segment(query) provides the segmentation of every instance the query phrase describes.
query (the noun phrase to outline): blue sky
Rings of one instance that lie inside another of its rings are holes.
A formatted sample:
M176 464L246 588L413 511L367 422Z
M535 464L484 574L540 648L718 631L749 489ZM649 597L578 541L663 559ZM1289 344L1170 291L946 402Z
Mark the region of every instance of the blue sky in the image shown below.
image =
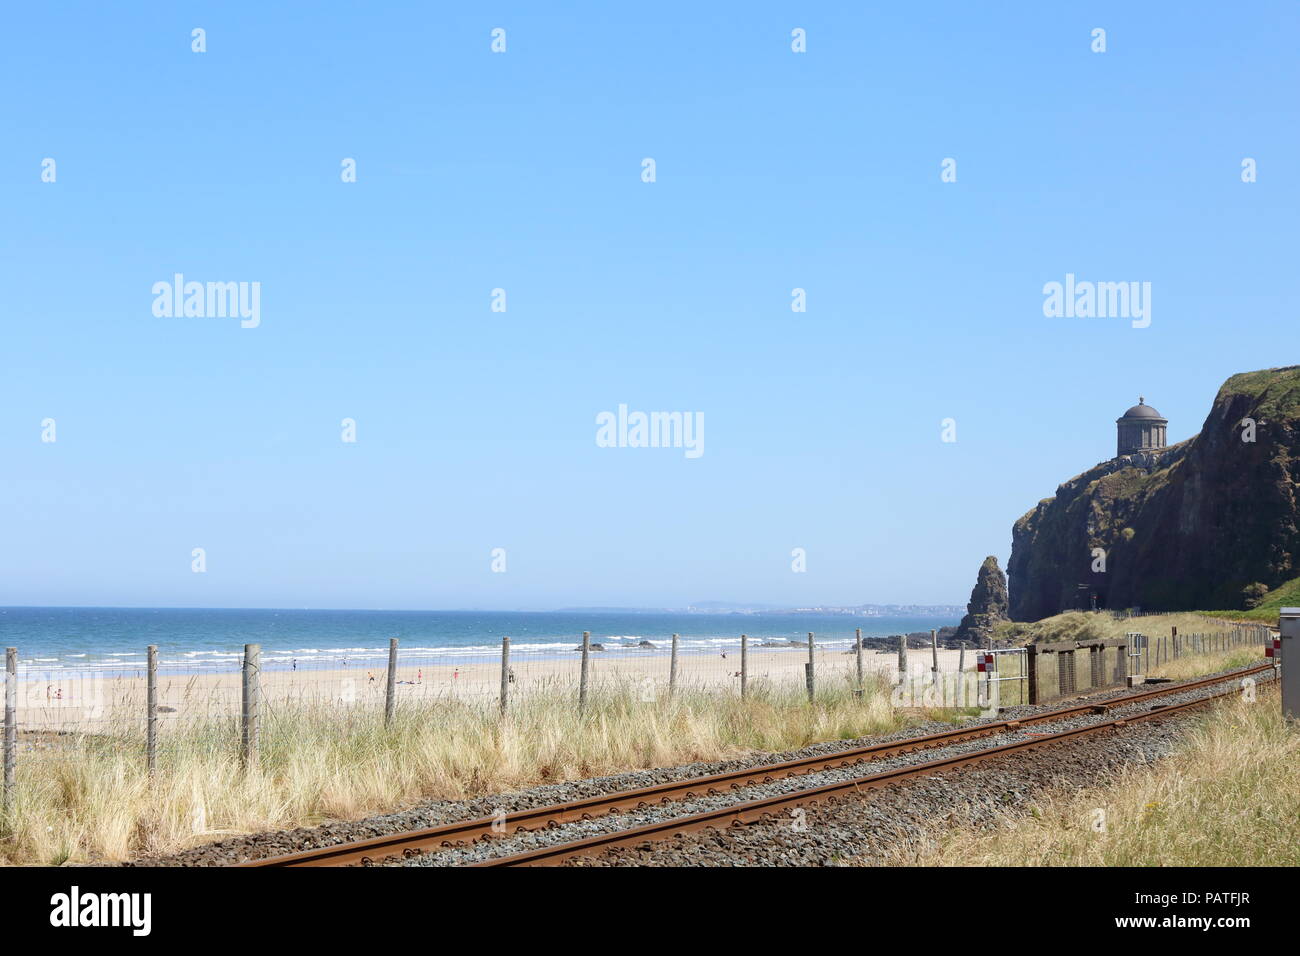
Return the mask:
M534 5L47 4L11 9L0 42L0 236L5 302L0 370L0 604L516 608L581 604L671 606L710 599L773 603L964 602L984 555L1008 556L1012 522L1066 479L1113 454L1114 420L1143 393L1168 419L1171 442L1195 433L1228 374L1295 362L1297 171L1300 7L1265 2L1237 12L1210 4L817 5L574 5L542 15ZM1152 325L1139 330L1123 318L1045 318L1042 286L1069 273L1091 280L1152 282ZM262 322L153 316L151 287L179 272L196 281L260 281ZM703 413L706 451L596 447L595 415L618 407ZM1242 158L1257 159L1258 183L1241 183ZM356 158L358 182L339 181L343 158ZM207 30L207 53L191 53L192 28ZM490 52L492 28L506 29L507 53ZM507 290L507 312L490 312L491 289ZM793 28L807 30L807 53L790 52ZM357 442L340 441L342 418L357 420ZM191 572L192 548L206 549L207 573ZM940 163L957 160L957 183L940 182ZM807 312L790 311L794 287L807 289ZM1093 28L1107 30L1107 52L1090 51ZM507 573L489 569L495 547L506 548ZM794 547L807 550L807 572L791 572ZM957 420L957 442L939 440L946 417ZM40 181L44 158L57 161L57 182ZM641 182L642 158L656 160L656 182ZM43 419L56 419L57 442L41 442Z

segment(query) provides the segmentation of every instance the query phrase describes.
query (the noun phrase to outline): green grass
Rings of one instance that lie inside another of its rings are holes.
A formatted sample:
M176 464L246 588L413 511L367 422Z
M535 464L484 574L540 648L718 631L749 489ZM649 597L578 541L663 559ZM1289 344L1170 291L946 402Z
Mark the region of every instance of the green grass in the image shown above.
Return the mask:
M1247 621L1277 625L1279 608L1290 606L1300 606L1300 576L1280 585L1268 593L1260 605L1252 610L1222 610L1199 612L1206 615L1222 619Z

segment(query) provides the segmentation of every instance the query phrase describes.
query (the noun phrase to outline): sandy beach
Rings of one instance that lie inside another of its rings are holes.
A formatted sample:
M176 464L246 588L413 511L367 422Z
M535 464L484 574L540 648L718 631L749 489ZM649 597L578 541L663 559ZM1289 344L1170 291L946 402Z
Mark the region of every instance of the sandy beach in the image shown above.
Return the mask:
M110 676L90 670L64 669L48 672L29 667L19 676L17 719L20 728L31 730L104 731L145 720L147 688L146 676ZM263 714L271 717L279 707L316 705L343 708L384 706L387 677L385 666L328 669L266 670L259 675ZM157 697L160 731L187 718L234 717L240 713L242 676L238 668L204 671L165 665L159 667ZM500 659L457 665L400 658L395 673L395 695L398 707L404 702L458 701L464 703L491 703L499 698L501 679ZM646 701L667 693L671 656L664 650L618 649L590 654L590 685L593 691L613 685L629 686ZM509 693L514 701L542 692L578 694L581 655L559 658L552 652L541 655L517 648L511 655ZM683 688L739 693L741 660L738 651L725 654L682 654L678 660L678 685ZM808 651L794 647L750 647L747 676L752 685L803 687ZM829 688L854 679L855 656L841 648L818 648L814 656L818 687ZM895 674L897 654L863 650L864 672ZM933 663L929 649L909 650L909 671L913 674L928 673ZM951 672L957 669L958 651L939 650L940 671ZM967 670L974 666L973 655L967 655Z

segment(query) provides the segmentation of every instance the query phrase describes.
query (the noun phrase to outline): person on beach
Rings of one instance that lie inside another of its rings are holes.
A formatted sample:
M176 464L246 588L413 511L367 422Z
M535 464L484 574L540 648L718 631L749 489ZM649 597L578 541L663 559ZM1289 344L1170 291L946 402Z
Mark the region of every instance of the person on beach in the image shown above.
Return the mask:
M417 670L417 678L416 683L421 685L422 681L422 669Z
M375 677L371 670L368 674L368 679L369 683L375 683Z
M292 670L296 672L296 668L297 664L296 659L292 659Z

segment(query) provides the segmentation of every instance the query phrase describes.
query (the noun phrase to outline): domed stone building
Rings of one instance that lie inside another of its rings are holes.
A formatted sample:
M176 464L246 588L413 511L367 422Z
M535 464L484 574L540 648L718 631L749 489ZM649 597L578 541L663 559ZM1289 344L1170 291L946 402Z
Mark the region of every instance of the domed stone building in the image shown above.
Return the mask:
M1117 428L1117 457L1138 453L1157 451L1167 446L1166 433L1168 421L1155 409L1145 403L1144 397L1139 397L1139 404L1128 409L1122 417L1116 420Z

